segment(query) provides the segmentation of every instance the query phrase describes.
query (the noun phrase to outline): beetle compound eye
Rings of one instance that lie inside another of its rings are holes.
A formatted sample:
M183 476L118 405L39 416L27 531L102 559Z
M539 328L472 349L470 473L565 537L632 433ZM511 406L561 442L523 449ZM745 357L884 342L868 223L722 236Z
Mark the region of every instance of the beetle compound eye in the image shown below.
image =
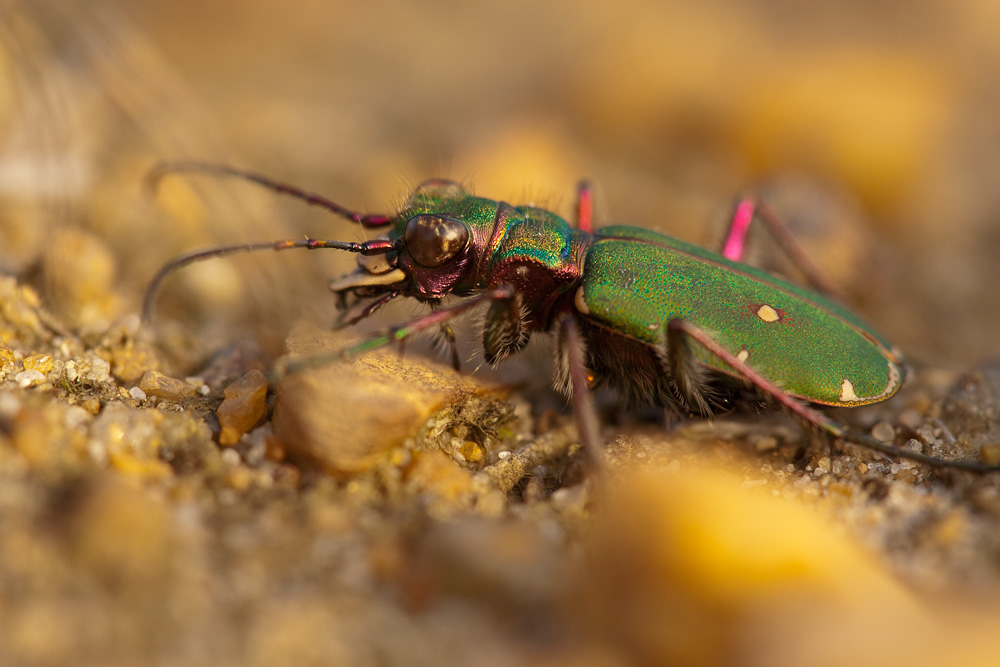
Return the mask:
M440 267L452 259L467 246L469 239L469 229L465 223L457 219L431 215L418 215L411 218L407 223L404 234L407 251L415 263L427 268Z

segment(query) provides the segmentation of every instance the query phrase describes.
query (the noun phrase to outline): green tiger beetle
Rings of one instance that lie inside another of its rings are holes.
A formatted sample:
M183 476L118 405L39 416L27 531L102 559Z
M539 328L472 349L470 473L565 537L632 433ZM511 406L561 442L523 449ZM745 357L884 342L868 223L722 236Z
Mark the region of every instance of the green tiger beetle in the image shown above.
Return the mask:
M388 229L381 237L361 243L310 238L215 246L182 255L164 265L148 286L142 316L149 321L157 289L168 275L191 262L246 252L294 249L335 249L359 254L357 270L331 282L339 309L361 308L346 324L355 324L397 297L411 297L432 307L429 313L332 354L286 362L275 371L277 377L365 352L429 329L440 329L451 344L453 365L459 366L449 321L483 304L487 308L483 337L484 359L495 365L524 347L534 332L550 332L556 337L554 385L572 398L582 445L594 461L599 459L600 434L590 389L604 381L632 401L660 405L681 415L706 417L729 410L750 385L825 434L887 454L933 465L983 472L1000 467L967 460L948 460L892 446L838 424L808 404L853 407L884 401L897 393L905 374L899 353L835 298L835 292L764 203L746 198L737 207L719 254L653 231L621 225L592 229L593 193L584 182L578 190L575 226L550 211L531 206L517 206L472 195L454 181L430 180L416 188L397 215L359 215L326 198L257 174L219 164L183 162L162 164L150 174L151 184L171 172L200 172L240 178L329 210L366 228ZM808 290L741 262L748 230L754 219L762 221L818 291ZM465 298L455 305L441 306L448 294Z

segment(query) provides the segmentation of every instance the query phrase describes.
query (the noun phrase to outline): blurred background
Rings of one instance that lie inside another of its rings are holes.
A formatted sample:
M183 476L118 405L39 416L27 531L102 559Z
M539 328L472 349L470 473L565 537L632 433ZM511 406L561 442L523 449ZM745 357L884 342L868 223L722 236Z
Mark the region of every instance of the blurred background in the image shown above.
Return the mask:
M0 270L29 275L70 325L97 329L137 310L143 288L157 266L179 252L214 243L304 236L361 240L364 232L325 214L242 183L190 176L168 177L154 196L142 189L145 175L157 161L188 158L228 162L300 185L364 212L392 210L413 185L431 176L454 177L489 197L543 204L569 215L578 178L595 183L597 220L644 225L715 248L736 195L761 191L800 232L812 252L871 322L916 362L961 368L996 354L1000 309L996 292L1000 220L1000 43L994 38L1000 7L985 0L812 4L770 0L750 4L730 0L533 3L384 2L160 0L71 2L2 0L0 12ZM278 325L312 313L328 322L333 309L325 281L353 266L353 257L301 255L212 262L189 268L167 283L157 316L203 338L261 324L275 346L283 337Z

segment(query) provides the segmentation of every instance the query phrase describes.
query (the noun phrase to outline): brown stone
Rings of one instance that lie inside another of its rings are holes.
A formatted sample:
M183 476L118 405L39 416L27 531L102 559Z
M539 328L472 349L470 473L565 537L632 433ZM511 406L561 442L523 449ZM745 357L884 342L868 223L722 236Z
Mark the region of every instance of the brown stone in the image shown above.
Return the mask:
M224 400L217 410L221 431L218 442L223 445L232 445L239 441L242 435L254 427L266 413L267 379L261 371L253 369L224 389Z
M400 357L394 350L379 350L354 359L330 363L295 373L280 382L274 420L276 432L290 455L312 459L330 472L350 475L369 469L416 432L434 413L449 403L484 393L482 387L446 368ZM292 357L306 357L345 348L351 344L350 338L308 326L298 326L290 336L286 345Z

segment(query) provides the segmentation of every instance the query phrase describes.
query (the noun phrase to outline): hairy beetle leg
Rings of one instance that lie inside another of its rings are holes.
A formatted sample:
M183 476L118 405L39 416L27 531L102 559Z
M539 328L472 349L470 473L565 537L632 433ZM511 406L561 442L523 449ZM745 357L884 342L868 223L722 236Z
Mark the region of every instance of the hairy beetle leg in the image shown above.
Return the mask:
M602 445L598 417L588 381L585 344L577 323L572 315L567 314L563 316L558 326L566 355L572 391L572 398L574 414L582 447L590 461L600 469L602 462Z
M450 352L450 358L452 367L455 371L460 372L461 366L455 334L453 328L448 324L444 324L440 327L443 339Z
M754 385L786 407L805 421L838 437L841 433L840 427L820 413L792 397L720 345L700 328L683 319L673 319L668 322L668 329L685 334L730 366Z

